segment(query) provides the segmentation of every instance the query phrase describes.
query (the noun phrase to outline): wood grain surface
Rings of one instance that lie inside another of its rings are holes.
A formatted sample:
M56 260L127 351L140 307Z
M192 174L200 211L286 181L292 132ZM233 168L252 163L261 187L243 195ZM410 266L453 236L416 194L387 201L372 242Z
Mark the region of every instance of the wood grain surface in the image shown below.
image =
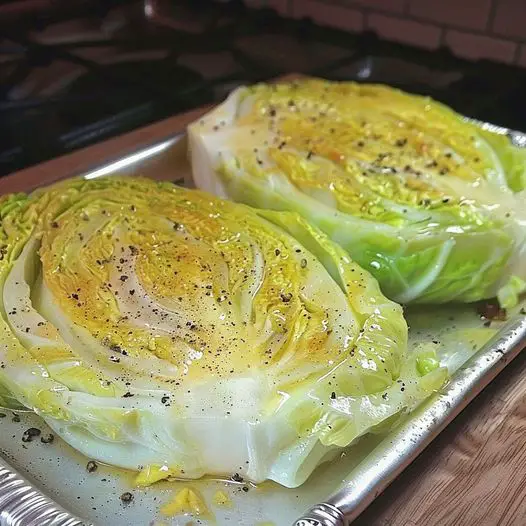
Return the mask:
M526 526L526 353L523 352L485 389L393 483L362 515L352 526Z
M360 526L526 526L526 353L521 353L418 458L364 513L354 524ZM205 112L207 108L201 108L159 122L127 134L21 171L0 179L0 193L27 190L88 170L182 131L191 122ZM168 171L158 174L162 178L169 178L172 174Z

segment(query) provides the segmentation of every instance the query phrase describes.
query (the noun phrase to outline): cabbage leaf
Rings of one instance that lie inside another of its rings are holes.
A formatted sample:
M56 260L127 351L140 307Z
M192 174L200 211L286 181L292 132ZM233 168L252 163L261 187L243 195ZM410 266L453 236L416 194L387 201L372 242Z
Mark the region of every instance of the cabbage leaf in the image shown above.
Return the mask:
M295 213L257 210L203 193L140 178L112 177L91 180L71 179L27 196L13 194L0 200L1 229L0 403L8 399L37 412L66 442L93 459L139 472L137 485L146 485L168 477L197 478L207 474L229 476L235 472L255 482L271 479L291 488L302 483L318 464L365 435L389 427L447 380L447 372L430 352L408 352L407 329L401 307L383 296L376 281L320 230Z
M526 280L526 213L523 205L526 168L526 151L512 145L508 139L475 126L448 108L428 98L407 94L386 86L331 82L313 79L278 85L262 84L234 91L225 102L189 128L194 183L200 188L256 207L297 212L317 226L347 251L355 261L377 278L385 294L393 300L404 303L470 302L497 296L502 288L508 291L510 280Z

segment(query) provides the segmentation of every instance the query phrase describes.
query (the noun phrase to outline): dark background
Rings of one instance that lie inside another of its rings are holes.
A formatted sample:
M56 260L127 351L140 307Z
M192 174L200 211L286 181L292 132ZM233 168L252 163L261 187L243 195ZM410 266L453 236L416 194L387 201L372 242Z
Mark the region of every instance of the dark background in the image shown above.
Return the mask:
M170 2L140 1L27 1L20 2L20 9L1 11L2 5L12 6L12 2L0 2L0 176L208 102L219 101L235 86L294 72L317 75L332 79L387 83L414 92L427 94L451 106L466 115L516 129L526 129L526 70L488 61L468 62L456 58L446 49L427 51L385 41L368 32L358 35L319 26L307 18L295 20L281 18L271 9L250 10L236 0L223 4L201 0Z

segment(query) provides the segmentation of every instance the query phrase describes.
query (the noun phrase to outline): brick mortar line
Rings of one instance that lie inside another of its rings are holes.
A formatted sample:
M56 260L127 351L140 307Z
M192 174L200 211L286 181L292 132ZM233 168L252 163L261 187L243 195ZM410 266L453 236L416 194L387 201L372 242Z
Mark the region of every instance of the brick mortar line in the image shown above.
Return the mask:
M487 22L486 23L486 32L489 33L493 33L492 29L494 24L497 9L497 5L499 0L491 0L490 5Z
M439 30L439 47L446 47L455 55L454 51L451 47L447 45L446 38L448 30L460 31L462 33L471 36L487 37L491 39L495 38L501 41L511 43L516 45L512 59L511 64L518 65L521 51L521 44L525 43L526 39L509 38L490 32L484 32L480 30L467 29L460 26L453 26L444 23L440 24L434 23L411 14L405 15L399 12L391 12L373 7L369 7L356 3L351 0L311 0L323 4L338 6L345 8L348 7L361 13L363 17L363 30L374 30L370 23L370 14L379 14L388 16L401 21L407 20L428 25ZM288 0L287 6L288 16L294 17L294 10L295 3L302 0ZM489 28L491 11L486 26ZM491 7L495 6L495 0L493 0ZM409 5L409 0L406 1L407 9ZM359 34L361 32L351 31L355 34ZM422 47L415 44L413 44L417 48ZM498 62L507 63L504 61L496 61Z
M455 24L437 23L409 13L409 0L406 2L407 12L398 12L390 11L380 8L367 6L357 3L352 0L311 0L321 4L336 5L345 8L350 8L371 14L379 14L392 17L399 20L408 20L443 29L444 34L449 29L466 33L477 36L484 36L497 39L503 41L514 43L526 43L526 37L510 37L491 31L487 31L479 29L467 28ZM301 2L301 0L288 0L292 2ZM486 25L488 27L491 10Z

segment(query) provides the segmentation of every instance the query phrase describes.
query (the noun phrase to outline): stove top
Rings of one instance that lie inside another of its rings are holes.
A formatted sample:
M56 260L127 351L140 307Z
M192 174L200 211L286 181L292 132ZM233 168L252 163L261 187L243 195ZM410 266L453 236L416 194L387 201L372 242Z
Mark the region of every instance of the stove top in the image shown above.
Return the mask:
M236 86L293 72L317 75L332 79L387 83L411 91L430 95L469 116L517 129L526 129L526 70L486 62L470 63L456 59L446 50L430 52L381 41L371 34L353 35L317 26L308 20L285 20L269 9L250 10L237 0L225 4L202 0L172 2L159 0L129 1L118 0L102 1L73 0L69 2L54 1L44 10L7 17L0 14L0 176L203 104L220 100Z

